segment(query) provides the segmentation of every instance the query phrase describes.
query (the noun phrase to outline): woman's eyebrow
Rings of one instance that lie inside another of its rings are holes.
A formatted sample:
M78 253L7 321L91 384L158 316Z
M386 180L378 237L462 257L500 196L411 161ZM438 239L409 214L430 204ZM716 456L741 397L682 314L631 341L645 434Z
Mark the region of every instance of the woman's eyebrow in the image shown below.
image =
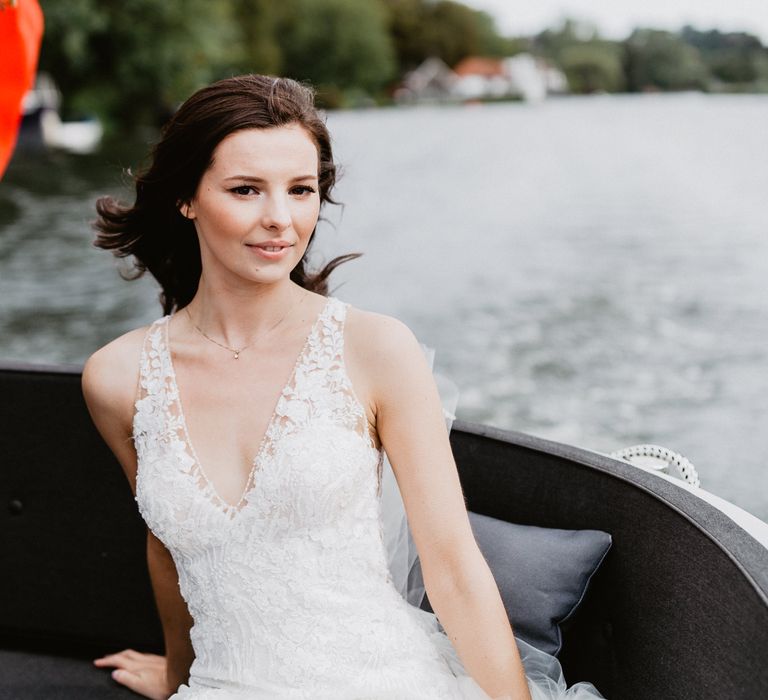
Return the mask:
M267 180L256 176L248 175L236 175L225 178L225 181L235 180L259 183L263 183ZM310 174L308 175L303 175L297 176L291 179L292 182L306 180L316 180L319 178L314 174Z

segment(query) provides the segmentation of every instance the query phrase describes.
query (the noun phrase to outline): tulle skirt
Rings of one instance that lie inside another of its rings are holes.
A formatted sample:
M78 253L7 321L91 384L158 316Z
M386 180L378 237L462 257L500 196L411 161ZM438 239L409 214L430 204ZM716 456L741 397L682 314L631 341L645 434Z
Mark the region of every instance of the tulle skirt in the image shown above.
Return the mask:
M265 680L257 686L190 677L189 685L182 685L169 700L493 700L466 671L456 651L433 613L408 604L408 609L421 627L427 631L429 639L445 663L439 676L435 676L432 669L420 677L418 673L409 677L403 676L400 685L383 676L380 686L375 687L370 680L363 683L354 678L346 679L335 688L315 687L310 690L284 687ZM524 668L532 700L592 700L604 697L591 682L581 681L567 687L560 663L556 657L536 648L517 636L516 641Z

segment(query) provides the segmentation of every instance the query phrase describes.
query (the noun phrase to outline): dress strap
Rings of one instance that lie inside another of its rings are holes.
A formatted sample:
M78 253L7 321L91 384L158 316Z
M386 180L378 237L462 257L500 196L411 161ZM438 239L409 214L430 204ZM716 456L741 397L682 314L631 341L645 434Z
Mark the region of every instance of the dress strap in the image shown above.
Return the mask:
M332 296L329 300L329 308L327 316L327 321L320 329L322 344L318 359L336 381L332 381L333 386L338 388L338 379L348 379L344 362L344 330L348 304Z
M165 316L152 322L145 332L140 353L138 378L134 403L132 438L138 449L139 443L148 437L156 434L159 428L156 420L163 410L165 402L165 382L163 378L162 356L159 352L159 345L162 341L161 329L169 317Z
M162 375L164 368L162 349L164 324L170 319L170 315L166 315L153 321L148 327L144 335L141 349L136 397L136 402L147 396L157 396L164 388L164 381L157 381L162 379Z
M344 340L345 326L349 304L334 297L333 301L334 305L331 313L331 317L334 327L334 331L337 336L337 346L340 354L343 360L344 354Z
M335 402L341 409L339 418L347 425L357 432L372 450L379 453L379 463L377 469L379 484L381 480L381 452L376 446L370 431L366 410L357 395L347 369L345 347L345 323L349 304L334 297L327 323L323 330L323 344L325 349L324 362L324 370L328 375L328 390L342 400Z

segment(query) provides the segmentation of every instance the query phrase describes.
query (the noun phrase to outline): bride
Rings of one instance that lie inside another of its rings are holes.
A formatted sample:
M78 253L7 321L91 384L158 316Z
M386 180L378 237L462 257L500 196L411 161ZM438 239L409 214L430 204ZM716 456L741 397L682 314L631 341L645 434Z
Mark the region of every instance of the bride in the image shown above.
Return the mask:
M479 698L602 698L589 682L566 688L556 660L514 636L495 582L472 534L433 375L415 336L400 320L350 306L327 293L328 274L355 254L336 258L315 274L305 263L322 205L330 201L336 174L328 131L314 106L312 89L288 79L247 74L215 83L189 97L165 128L148 170L136 179L136 202L128 207L106 197L98 200L97 246L135 259L138 275L148 270L160 285L163 316L108 343L87 359L82 376L83 392L94 423L124 469L148 529L148 565L165 639L164 657L126 649L94 661L97 666L113 669L114 680L143 696L156 699L313 698ZM434 615L409 604L391 582L382 535L380 489L384 449L396 478Z

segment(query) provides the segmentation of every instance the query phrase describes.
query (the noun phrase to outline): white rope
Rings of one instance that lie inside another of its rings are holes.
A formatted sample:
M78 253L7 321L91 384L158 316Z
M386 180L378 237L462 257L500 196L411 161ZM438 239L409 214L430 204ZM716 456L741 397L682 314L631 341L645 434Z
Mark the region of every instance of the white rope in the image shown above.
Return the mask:
M696 469L688 459L678 453L657 445L649 444L641 444L614 451L609 455L613 458L623 460L635 466L643 465L633 462L633 458L649 458L658 460L666 465L660 469L672 476L679 478L695 487L700 487L700 480Z

